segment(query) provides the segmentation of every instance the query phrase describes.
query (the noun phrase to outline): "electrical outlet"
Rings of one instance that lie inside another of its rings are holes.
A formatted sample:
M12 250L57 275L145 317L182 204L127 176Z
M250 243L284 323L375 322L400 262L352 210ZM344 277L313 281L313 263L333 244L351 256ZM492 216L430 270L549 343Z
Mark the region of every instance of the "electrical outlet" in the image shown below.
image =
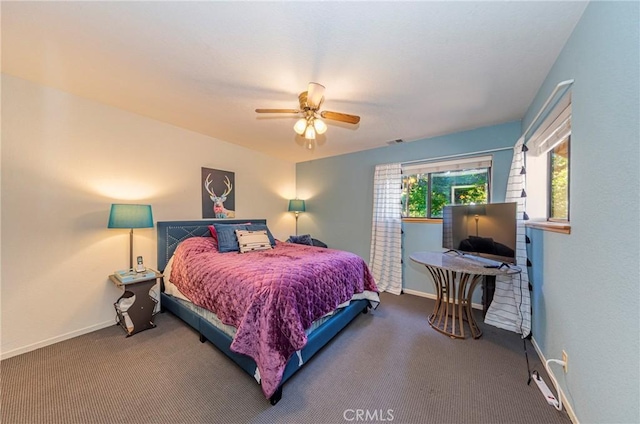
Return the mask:
M567 373L568 371L568 356L566 352L566 351L563 350L562 353L562 360L564 363L563 367L564 373Z

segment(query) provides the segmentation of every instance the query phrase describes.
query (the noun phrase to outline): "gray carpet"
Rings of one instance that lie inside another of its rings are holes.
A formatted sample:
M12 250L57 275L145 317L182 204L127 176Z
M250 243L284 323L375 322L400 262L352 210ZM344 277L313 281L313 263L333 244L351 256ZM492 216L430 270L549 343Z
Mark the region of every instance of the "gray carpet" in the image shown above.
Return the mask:
M209 343L201 344L196 333L168 312L156 316L157 327L126 338L122 329L114 326L15 357L1 362L2 423L347 423L354 422L436 423L571 423L566 414L549 407L533 382L527 387L527 372L522 340L516 334L480 324L484 333L481 339L454 340L429 328L427 318L434 301L409 295L398 296L383 294L381 306L372 313L358 317L284 386L283 399L275 406L271 406L254 380ZM549 381L531 345L527 341L532 369L537 369Z

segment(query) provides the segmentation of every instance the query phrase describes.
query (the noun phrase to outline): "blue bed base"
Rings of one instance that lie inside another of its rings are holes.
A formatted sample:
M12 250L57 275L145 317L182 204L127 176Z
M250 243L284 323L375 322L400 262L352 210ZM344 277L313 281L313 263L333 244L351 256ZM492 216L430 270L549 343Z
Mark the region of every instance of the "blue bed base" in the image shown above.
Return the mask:
M202 342L208 340L244 370L253 377L257 365L250 357L233 352L230 348L232 342L231 338L206 320L177 301L171 296L161 293L161 305L163 310L167 309L197 331ZM180 242L191 237L211 237L208 226L215 222L228 224L252 222L266 224L266 220L260 219L226 220L178 221L157 222L158 238L158 270L164 271L167 263ZM307 345L300 351L305 363L356 317L361 313L367 313L369 308L369 302L365 300L357 300L325 322L308 336ZM271 404L275 405L281 398L283 384L297 371L305 365L299 365L298 356L294 354L286 365L281 382L277 390L270 399Z

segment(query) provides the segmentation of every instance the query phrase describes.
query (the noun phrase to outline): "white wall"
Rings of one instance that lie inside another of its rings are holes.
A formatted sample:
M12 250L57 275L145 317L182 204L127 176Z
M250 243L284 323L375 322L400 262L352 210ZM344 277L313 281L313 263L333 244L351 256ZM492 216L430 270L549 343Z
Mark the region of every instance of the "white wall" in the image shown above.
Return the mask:
M274 235L283 240L294 231L295 219L286 211L287 199L295 197L295 165L231 144L7 75L2 75L1 264L1 356L5 358L115 323L113 303L121 293L106 277L115 270L127 267L129 259L128 230L106 229L110 203L147 203L152 205L155 221L201 218L200 167L235 171L236 218L266 218ZM143 255L148 266L156 265L156 232L156 228L134 230L134 255Z

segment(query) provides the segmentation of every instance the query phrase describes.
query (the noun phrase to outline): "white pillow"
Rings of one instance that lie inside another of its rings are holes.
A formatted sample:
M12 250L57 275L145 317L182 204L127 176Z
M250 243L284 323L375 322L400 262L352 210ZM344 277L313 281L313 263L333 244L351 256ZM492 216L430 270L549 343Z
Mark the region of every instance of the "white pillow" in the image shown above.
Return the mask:
M247 230L235 230L238 241L240 253L244 253L253 251L268 250L272 249L266 230L255 231Z

